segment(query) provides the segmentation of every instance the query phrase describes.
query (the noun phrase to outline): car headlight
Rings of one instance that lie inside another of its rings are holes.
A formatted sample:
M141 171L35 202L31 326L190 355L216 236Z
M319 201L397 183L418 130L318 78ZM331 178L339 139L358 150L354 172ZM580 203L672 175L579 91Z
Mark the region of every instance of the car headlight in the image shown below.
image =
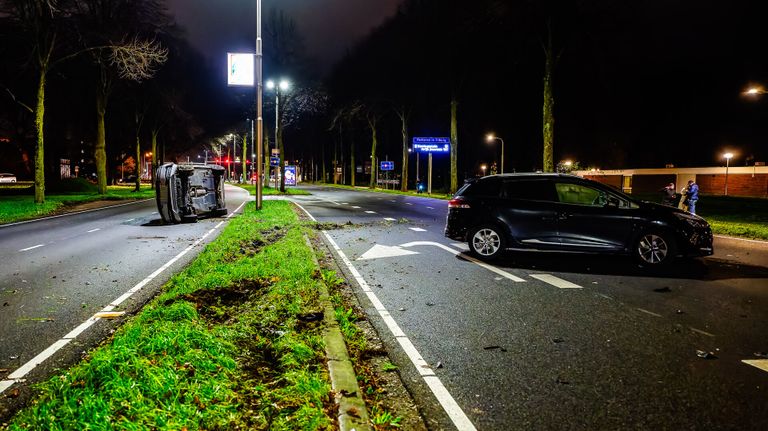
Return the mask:
M681 213L675 212L674 215L680 220L684 221L691 226L695 228L704 228L708 226L708 223L702 218L693 214L687 213Z

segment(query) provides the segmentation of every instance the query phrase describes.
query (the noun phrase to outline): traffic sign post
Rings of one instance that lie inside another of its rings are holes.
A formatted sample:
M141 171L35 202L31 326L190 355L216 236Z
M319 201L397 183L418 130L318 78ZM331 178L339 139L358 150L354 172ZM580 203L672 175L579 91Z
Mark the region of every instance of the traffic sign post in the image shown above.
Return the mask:
M412 141L413 150L418 152L416 154L425 152L428 153L428 180L427 191L430 195L432 191L432 153L450 153L450 138L446 137L414 137Z

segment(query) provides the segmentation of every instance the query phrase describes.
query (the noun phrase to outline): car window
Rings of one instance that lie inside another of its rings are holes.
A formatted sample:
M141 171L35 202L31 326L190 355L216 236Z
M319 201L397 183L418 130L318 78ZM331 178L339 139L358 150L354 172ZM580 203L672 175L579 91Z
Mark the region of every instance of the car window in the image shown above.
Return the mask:
M575 204L579 205L596 206L603 207L608 201L607 193L601 190L578 184L566 183L557 182L555 186L558 198L561 203Z
M483 179L469 185L464 191L463 196L479 196L498 197L499 195L500 181L496 178L489 178L487 179Z
M509 180L502 182L500 194L502 198L526 200L545 201L556 201L554 189L551 181L545 180Z

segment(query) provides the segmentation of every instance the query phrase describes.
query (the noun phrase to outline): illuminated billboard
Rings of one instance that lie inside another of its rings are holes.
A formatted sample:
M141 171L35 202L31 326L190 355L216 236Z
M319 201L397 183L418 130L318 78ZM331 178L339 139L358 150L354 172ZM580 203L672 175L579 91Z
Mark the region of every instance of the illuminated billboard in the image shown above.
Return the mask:
M444 137L413 137L412 142L414 152L415 151L425 153L450 153L450 138Z
M254 86L254 55L250 53L228 53L228 71L228 86Z

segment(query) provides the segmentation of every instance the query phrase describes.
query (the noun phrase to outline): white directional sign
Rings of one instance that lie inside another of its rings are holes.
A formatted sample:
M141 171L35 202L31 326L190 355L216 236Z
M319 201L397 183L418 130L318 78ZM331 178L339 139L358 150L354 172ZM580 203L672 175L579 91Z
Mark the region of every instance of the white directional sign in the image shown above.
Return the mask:
M356 260L365 260L392 257L411 255L419 254L418 252L407 250L401 247L397 246L388 246L376 244Z

